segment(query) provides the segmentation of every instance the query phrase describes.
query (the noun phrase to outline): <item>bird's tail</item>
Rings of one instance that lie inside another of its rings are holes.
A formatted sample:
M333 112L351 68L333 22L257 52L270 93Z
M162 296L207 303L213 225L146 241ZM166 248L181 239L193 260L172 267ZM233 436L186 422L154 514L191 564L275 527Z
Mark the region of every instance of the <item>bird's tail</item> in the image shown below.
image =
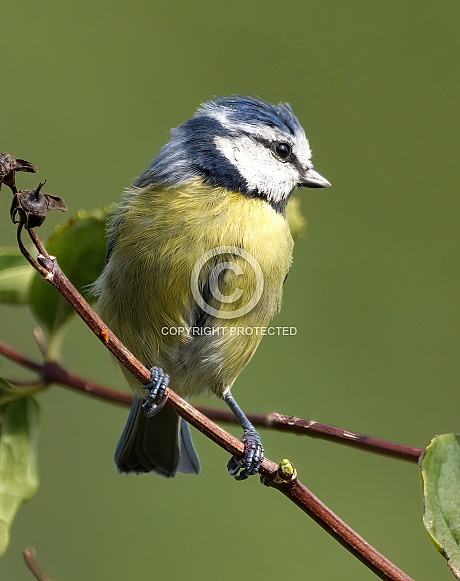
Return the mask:
M200 470L200 464L192 442L188 423L177 415L169 406L165 406L159 413L151 417L146 417L141 406L142 400L136 395L131 408L127 422L115 451L115 462L120 472L125 473L133 472L138 473L145 473L152 472L164 477L174 477L177 472L188 474L198 474Z

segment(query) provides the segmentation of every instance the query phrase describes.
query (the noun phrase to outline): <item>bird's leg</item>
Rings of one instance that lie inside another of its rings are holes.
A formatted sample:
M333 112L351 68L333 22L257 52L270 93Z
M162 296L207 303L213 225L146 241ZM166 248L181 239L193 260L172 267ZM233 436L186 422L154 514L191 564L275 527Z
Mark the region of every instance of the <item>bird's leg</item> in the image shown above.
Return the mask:
M148 394L142 406L145 414L148 417L155 415L162 409L167 400L164 395L170 379L169 375L165 374L161 368L153 367L150 370L151 374L150 381L146 384L141 386L141 388L148 390Z
M237 480L244 480L257 473L264 458L264 451L259 434L250 422L231 394L229 389L223 396L224 401L229 407L244 430L242 441L245 447L244 457L240 458L232 457L227 466L229 474Z

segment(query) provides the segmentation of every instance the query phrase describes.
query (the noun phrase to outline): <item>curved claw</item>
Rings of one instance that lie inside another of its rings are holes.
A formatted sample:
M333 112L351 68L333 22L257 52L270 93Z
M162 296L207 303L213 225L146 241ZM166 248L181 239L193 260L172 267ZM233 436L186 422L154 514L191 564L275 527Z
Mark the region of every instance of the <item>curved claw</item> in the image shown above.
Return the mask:
M246 480L249 476L257 474L257 473L264 458L264 450L262 445L260 436L256 430L254 428L245 430L242 440L245 446L245 451L243 457L239 459L232 457L228 463L227 467L229 474L237 480Z
M158 413L163 407L167 400L164 396L167 387L169 383L170 378L161 368L153 367L151 369L151 376L150 381L146 384L140 386L144 389L148 389L149 392L142 406L147 417L150 417Z

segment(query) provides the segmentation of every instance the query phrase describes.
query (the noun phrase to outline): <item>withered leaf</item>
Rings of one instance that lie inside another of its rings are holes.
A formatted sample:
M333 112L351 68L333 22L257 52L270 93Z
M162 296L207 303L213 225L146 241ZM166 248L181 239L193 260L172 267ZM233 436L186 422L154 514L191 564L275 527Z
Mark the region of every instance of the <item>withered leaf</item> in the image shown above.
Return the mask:
M18 171L36 173L37 169L35 165L23 159L17 159L9 153L0 153L0 190L3 183L12 189L13 193L17 192L15 181L15 172Z
M21 223L27 228L33 228L41 226L45 219L48 212L52 210L56 210L67 211L67 207L65 203L61 198L47 194L44 194L40 191L45 182L41 182L35 190L25 190L14 193L12 204L10 210L10 215L13 223Z

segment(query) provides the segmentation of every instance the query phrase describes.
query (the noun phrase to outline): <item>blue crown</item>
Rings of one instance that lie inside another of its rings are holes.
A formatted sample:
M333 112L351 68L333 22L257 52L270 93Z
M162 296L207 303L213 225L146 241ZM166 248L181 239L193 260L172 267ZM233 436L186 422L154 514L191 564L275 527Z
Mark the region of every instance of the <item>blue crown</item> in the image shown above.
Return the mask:
M248 133L248 127L267 126L285 134L287 138L304 131L289 104L272 105L255 98L235 96L207 101L202 104L193 117L181 125L171 130L171 140L164 145L147 170L134 181L134 187L142 187L159 185L176 186L198 177L208 184L220 186L236 191L257 194L257 192L249 192L246 182L236 169L222 154L216 147L215 138Z
M196 113L195 118L199 118L205 116L209 116L210 113L222 111L230 121L237 125L241 123L255 126L261 124L274 127L283 132L287 132L294 136L296 132L303 130L297 118L294 114L291 107L288 103L281 103L277 106L266 103L258 99L240 96L233 96L224 98L220 97L210 101L203 103Z

